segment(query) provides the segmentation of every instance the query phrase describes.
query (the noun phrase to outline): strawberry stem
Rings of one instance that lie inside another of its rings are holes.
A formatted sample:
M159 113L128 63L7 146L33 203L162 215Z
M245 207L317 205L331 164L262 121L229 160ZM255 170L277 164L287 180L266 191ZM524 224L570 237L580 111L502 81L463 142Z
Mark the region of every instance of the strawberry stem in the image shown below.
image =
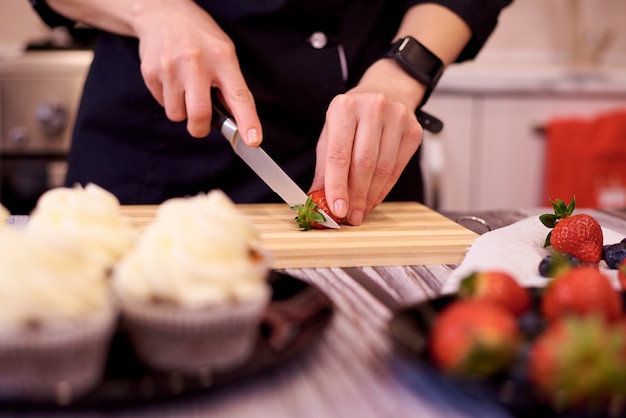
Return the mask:
M296 221L301 230L306 231L310 230L315 223L320 223L326 221L323 215L317 211L316 203L309 196L304 204L300 204L292 206L291 209L297 211L298 213L295 218Z
M553 205L554 213L551 213L540 215L539 218L542 224L547 227L551 229L555 227L559 220L566 217L571 216L575 208L575 195L569 204L570 205L566 205L564 201L558 198L554 201L550 199L550 203ZM547 236L544 243L544 248L550 246L551 230Z

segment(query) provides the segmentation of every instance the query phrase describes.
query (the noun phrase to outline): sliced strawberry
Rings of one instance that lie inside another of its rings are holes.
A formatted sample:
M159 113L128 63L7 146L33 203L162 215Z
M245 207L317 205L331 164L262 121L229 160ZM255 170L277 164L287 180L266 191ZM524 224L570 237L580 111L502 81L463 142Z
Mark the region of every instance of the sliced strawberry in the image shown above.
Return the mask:
M325 220L324 216L318 212L318 208L329 216L338 223L340 223L344 220L333 215L332 211L330 209L323 189L310 192L305 203L292 206L291 209L296 210L298 213L295 219L301 230L320 229L325 229L326 227L320 224Z

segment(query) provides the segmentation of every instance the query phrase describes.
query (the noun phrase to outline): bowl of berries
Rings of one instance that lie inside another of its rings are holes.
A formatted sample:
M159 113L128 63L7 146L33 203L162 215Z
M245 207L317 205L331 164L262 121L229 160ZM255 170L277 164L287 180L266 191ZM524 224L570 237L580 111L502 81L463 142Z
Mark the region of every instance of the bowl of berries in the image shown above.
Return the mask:
M390 323L390 330L395 346L412 359L435 370L458 385L474 392L477 384L515 416L550 417L626 417L626 292L626 238L605 245L597 220L586 216L572 215L574 204L566 205L561 200L554 202L555 214L541 217L541 222L551 229L544 244L548 252L535 267L537 276L545 280L542 286L527 287L512 272L494 268L483 268L464 275L455 291L402 309L395 313Z
M545 288L523 288L507 273L496 271L480 271L464 279L457 293L443 296L408 307L395 314L390 325L391 334L397 348L414 359L433 368L462 387L479 383L497 400L516 416L550 417L557 416L626 416L626 406L623 402L626 392L626 320L624 316L625 294L616 289L599 269L591 266L573 266L557 275Z

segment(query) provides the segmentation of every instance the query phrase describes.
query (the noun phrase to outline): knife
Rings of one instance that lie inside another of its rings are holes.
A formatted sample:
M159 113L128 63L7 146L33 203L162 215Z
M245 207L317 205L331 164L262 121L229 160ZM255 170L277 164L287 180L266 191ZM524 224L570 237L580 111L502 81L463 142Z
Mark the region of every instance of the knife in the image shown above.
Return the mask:
M222 109L216 104L217 100L214 97L212 111L212 127L220 132L230 143L236 154L275 192L291 207L300 204L304 204L307 199L307 195L282 169L261 147L255 147L247 146L241 139L238 128L234 120ZM329 228L339 229L340 227L331 217L318 207L318 212L324 217L324 221L318 223Z

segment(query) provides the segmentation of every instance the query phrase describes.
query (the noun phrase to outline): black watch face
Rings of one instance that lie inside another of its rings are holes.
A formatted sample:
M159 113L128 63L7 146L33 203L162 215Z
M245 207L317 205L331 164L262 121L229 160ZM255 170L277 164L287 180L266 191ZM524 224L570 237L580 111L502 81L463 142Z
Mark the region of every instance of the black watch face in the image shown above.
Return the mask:
M398 48L398 52L405 62L411 65L416 71L429 78L431 81L429 85L435 84L443 68L443 62L425 47L412 38L405 38Z

